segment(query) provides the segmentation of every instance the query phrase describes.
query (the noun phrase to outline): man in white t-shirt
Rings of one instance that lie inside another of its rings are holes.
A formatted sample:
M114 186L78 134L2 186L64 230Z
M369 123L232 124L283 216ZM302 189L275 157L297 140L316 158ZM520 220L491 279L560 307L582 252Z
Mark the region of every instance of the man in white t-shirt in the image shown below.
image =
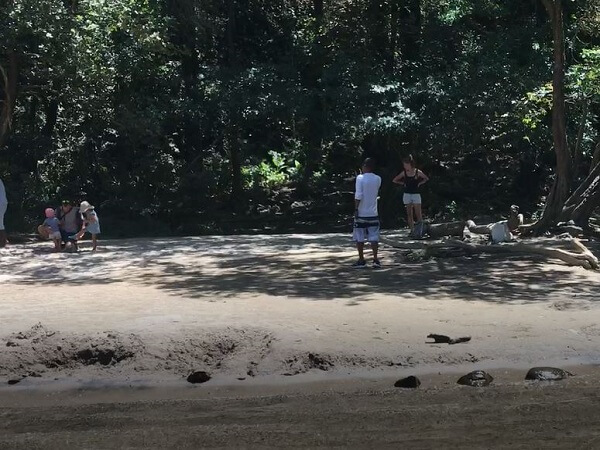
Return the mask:
M378 248L380 224L378 214L378 195L381 184L381 178L373 173L374 167L374 159L368 158L363 162L362 173L356 178L355 203L355 216L353 238L356 243L359 259L352 267L361 268L366 267L366 262L364 258L364 245L365 241L370 242L373 253L373 268L377 268L381 267L378 257Z
M8 204L5 187L1 179L0 180L0 248L4 247L7 241L7 237L4 224L4 218L7 208Z

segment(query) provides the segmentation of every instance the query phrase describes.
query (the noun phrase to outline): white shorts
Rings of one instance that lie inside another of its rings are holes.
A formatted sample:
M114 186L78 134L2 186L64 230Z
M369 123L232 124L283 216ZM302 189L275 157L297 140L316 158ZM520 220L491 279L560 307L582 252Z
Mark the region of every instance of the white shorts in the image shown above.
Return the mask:
M405 193L403 196L403 201L405 205L409 205L413 204L415 205L419 205L422 203L421 196L420 194L413 194Z
M354 222L353 239L356 242L364 242L375 243L379 242L380 232L380 225L378 217L370 218L365 218L357 217Z

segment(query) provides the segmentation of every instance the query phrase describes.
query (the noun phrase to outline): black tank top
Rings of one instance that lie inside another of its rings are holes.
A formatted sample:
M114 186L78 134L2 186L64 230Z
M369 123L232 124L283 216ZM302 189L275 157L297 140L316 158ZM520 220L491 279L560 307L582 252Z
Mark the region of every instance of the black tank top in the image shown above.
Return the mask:
M415 169L415 173L413 177L409 177L406 171L404 171L404 181L405 187L404 192L408 194L419 194L419 182L418 169Z

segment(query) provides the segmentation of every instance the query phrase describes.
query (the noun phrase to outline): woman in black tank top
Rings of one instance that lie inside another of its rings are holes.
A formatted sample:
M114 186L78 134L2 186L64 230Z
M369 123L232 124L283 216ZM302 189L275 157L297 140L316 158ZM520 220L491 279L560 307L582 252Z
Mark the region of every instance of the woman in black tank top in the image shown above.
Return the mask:
M393 179L394 183L404 186L404 194L403 199L407 212L408 225L411 232L414 228L416 218L417 223L422 221L422 213L420 187L430 179L420 170L416 168L412 155L403 160L404 170Z

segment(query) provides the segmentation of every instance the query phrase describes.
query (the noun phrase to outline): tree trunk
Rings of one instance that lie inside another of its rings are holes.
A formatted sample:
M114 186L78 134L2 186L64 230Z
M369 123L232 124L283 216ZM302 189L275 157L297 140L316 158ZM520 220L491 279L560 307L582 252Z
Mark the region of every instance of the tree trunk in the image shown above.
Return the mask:
M534 244L517 243L513 244L493 245L479 245L467 243L460 241L450 241L442 243L429 245L425 247L425 252L427 256L434 257L459 256L463 255L468 256L481 253L502 254L531 254L540 255L549 258L561 260L567 264L573 266L580 266L590 270L597 270L599 267L599 261L578 239L569 239L577 253L557 248L553 248Z
M566 202L561 214L560 221L566 221L573 220L577 226L587 227L589 219L595 208L600 206L600 164L596 164L592 171L584 181Z
M370 60L373 65L379 67L389 67L390 51L388 25L388 15L386 11L388 5L380 0L370 0L367 12L369 21L367 23L370 30L369 36L370 42Z
M239 210L242 205L243 186L242 181L242 159L238 129L239 114L232 102L233 69L236 65L235 33L236 25L236 17L235 0L227 0L227 5L228 19L226 27L227 53L226 51L226 65L229 69L227 87L228 91L227 100L229 104L225 126L224 138L226 146L226 153L229 158L231 174L231 202L235 209Z
M466 242L461 240L451 239L443 242L429 243L421 241L415 242L387 243L390 247L404 250L423 251L427 257L446 257L469 256L483 253L492 254L533 254L561 260L570 265L583 267L590 270L599 268L598 258L578 239L569 237L565 239L553 240L542 240L530 243L519 242L515 243L506 243L499 245L483 245ZM548 245L556 245L564 247L569 244L573 251L560 248L553 248Z
M54 98L49 101L49 102L46 108L46 120L44 126L42 130L42 134L47 137L51 137L53 133L58 118L58 114L59 104L58 99Z
M390 16L390 31L389 46L390 44L389 57L386 69L388 73L393 74L396 66L396 59L398 47L398 31L400 8L399 0L391 1L390 9L391 7Z
M432 224L428 225L427 229L427 233L430 237L435 239L447 236L463 237L466 224L466 222L462 221L456 221L458 222L453 222L438 224Z
M589 220L595 209L600 206L600 177L596 177L583 195L583 199L574 209L570 218L575 222L576 225L583 227L587 227L589 223Z
M553 73L553 92L552 125L553 143L556 156L556 170L554 182L547 198L542 217L530 228L534 231L541 232L554 225L558 220L562 212L563 206L568 197L570 188L572 159L567 144L565 109L565 95L564 91L565 63L563 17L563 7L562 0L542 0L551 19L553 35L553 54L554 58Z
M242 170L241 157L239 145L239 140L234 125L230 125L227 138L227 148L230 161L231 175L231 202L237 210L241 205L241 201L243 193L242 176Z
M573 168L572 179L576 181L579 177L582 155L581 146L582 148L582 143L588 118L589 106L589 101L585 100L583 107L582 114L578 128L578 131L574 147L573 148Z
M10 50L7 56L7 69L0 64L0 74L2 77L2 84L3 98L2 109L0 113L0 148L4 146L7 137L12 125L14 110L16 102L18 82L18 61L17 52Z
M401 36L401 49L404 61L405 60L413 61L418 59L420 55L420 39L422 19L421 6L421 0L410 0L401 2L400 10Z
M596 166L600 164L600 141L599 141L596 146L596 147L592 160L590 168L590 174L594 170Z
M300 194L308 191L308 186L317 167L320 160L320 154L324 130L324 103L321 84L324 67L324 49L322 40L324 13L324 0L313 0L313 17L315 20L315 39L313 43L313 48L312 57L308 68L307 85L311 94L312 107L310 108L308 120L308 132L307 147L305 156L303 176L299 188Z

